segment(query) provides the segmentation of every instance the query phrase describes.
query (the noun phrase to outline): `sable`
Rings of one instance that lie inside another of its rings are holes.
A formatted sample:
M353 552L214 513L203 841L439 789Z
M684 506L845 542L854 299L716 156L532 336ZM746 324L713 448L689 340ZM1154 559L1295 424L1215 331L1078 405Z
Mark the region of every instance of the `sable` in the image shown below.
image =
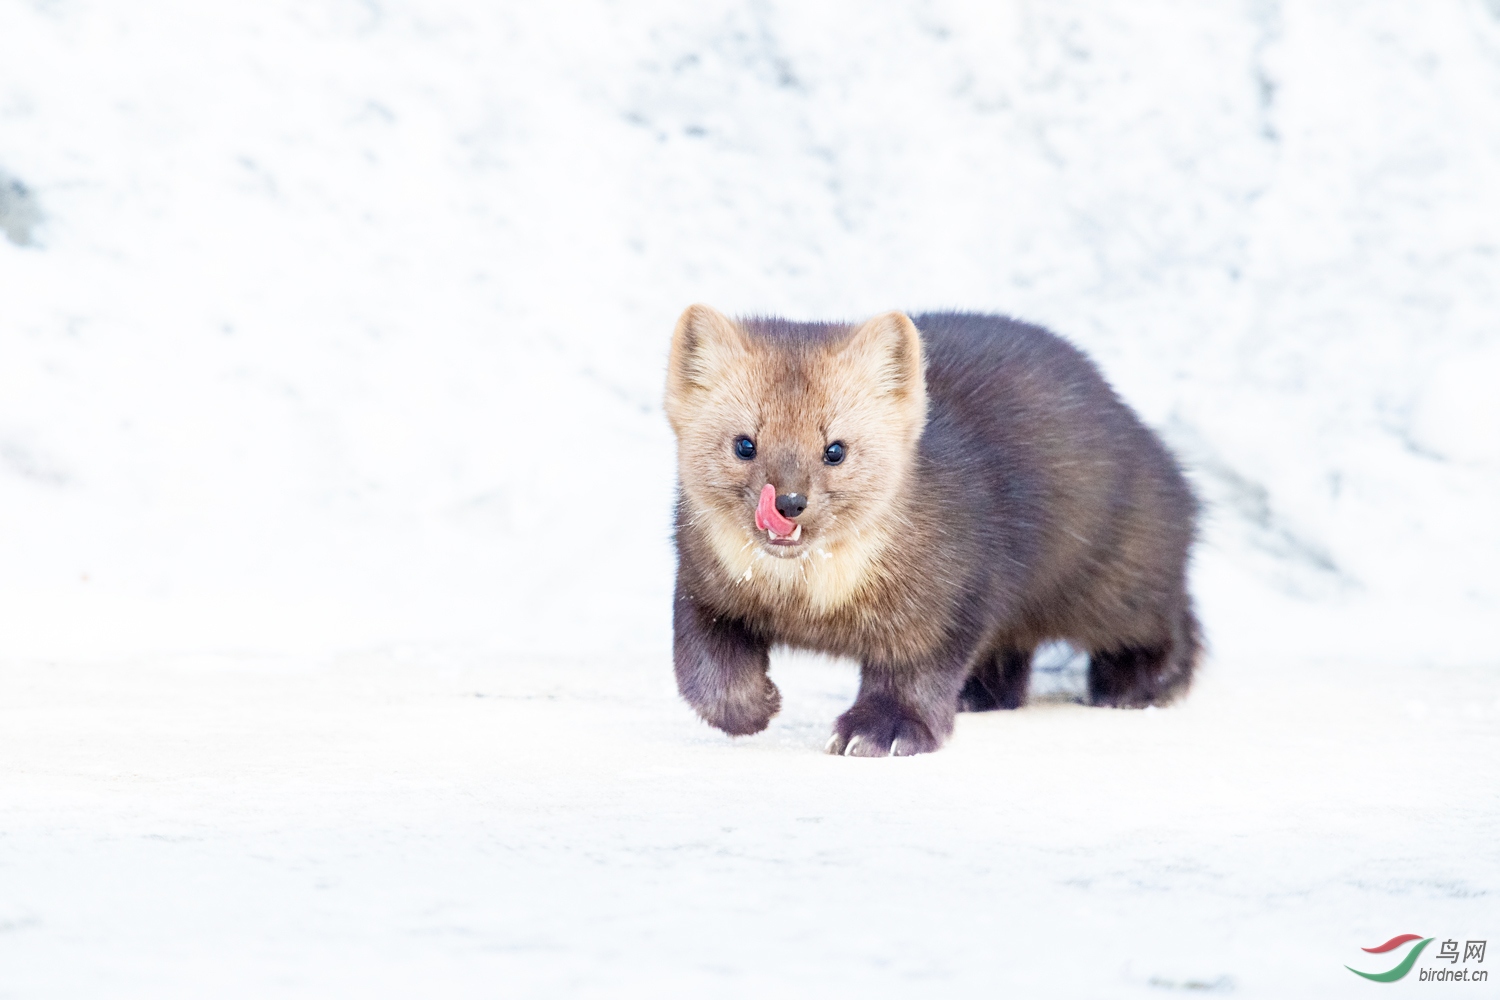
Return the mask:
M762 731L780 707L779 693L767 675L769 648L777 643L852 657L861 662L860 695L835 724L828 752L862 756L931 752L952 733L955 711L1019 707L1025 700L1032 651L1043 642L1060 638L1089 653L1089 697L1092 704L1136 708L1167 703L1187 689L1200 653L1199 630L1185 582L1197 503L1171 453L1119 398L1083 353L1043 329L991 315L890 313L855 325L730 318L699 304L684 311L673 335L665 407L678 439L677 580L674 608L674 662L680 693L704 720L736 736Z

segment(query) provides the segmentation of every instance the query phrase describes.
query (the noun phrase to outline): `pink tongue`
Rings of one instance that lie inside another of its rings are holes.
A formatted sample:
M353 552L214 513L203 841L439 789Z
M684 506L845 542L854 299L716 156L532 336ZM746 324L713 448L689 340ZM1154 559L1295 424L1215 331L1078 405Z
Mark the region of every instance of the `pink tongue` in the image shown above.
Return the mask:
M775 508L776 492L774 485L768 484L763 487L760 497L755 519L757 527L762 530L770 529L778 535L785 536L789 535L796 529L796 524L781 515Z

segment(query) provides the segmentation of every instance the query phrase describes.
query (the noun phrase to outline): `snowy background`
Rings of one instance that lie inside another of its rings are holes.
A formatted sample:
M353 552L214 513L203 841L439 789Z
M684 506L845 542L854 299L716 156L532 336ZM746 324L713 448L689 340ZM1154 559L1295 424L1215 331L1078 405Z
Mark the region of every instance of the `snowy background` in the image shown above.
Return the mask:
M1147 996L1207 990L1249 996L1352 996L1376 988L1340 967L1385 968L1358 950L1400 933L1500 939L1500 652L1500 28L1499 2L485 4L464 0L202 4L0 0L0 996L683 995ZM786 655L772 667L788 707L765 735L730 742L675 702L670 669L672 439L658 404L671 322L689 302L806 318L859 318L891 308L1003 310L1076 341L1186 460L1209 507L1194 576L1213 655L1192 698L1165 712L1093 712L1058 697L1021 712L963 718L951 747L927 759L859 762L817 753L856 682L851 665Z

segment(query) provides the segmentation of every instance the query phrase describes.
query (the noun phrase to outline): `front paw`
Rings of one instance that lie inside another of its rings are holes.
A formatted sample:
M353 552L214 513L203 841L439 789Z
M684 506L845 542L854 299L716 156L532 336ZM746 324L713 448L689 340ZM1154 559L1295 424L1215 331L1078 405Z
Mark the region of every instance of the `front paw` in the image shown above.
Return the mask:
M894 702L882 698L858 702L836 720L833 733L826 747L829 754L864 757L906 756L936 751L942 744L927 724Z
M716 692L716 697L700 702L694 702L693 707L705 721L732 736L749 735L763 731L780 709L781 703L779 690L766 674L760 673L741 678L734 683Z

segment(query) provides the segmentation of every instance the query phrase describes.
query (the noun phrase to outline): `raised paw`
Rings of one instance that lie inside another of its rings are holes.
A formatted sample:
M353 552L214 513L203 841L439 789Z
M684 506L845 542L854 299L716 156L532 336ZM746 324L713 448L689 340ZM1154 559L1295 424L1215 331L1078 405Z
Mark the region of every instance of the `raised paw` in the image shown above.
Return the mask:
M713 693L717 696L702 702L695 702L694 707L705 721L732 736L749 735L763 731L780 709L781 700L778 688L764 673L746 673Z
M825 749L829 754L862 757L906 756L936 751L942 745L929 726L896 703L886 699L860 700L836 720L833 733Z

